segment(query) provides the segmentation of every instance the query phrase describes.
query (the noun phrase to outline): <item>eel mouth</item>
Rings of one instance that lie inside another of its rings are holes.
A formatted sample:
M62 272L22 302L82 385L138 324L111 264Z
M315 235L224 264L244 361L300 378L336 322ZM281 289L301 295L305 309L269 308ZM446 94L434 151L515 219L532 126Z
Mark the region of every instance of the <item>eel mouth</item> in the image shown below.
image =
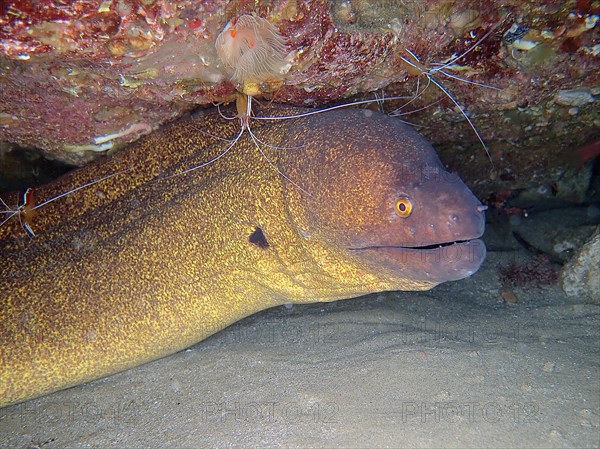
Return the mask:
M448 242L438 243L427 245L416 246L404 245L375 245L363 247L351 248L349 249L356 251L364 250L391 249L423 250L434 250L439 248L448 247L457 244L472 242L479 239L467 239L465 240L459 240Z
M486 253L485 245L481 239L476 238L418 246L401 245L371 246L356 248L351 248L351 251L371 262L391 270L401 277L411 279L436 283L462 279L471 275L477 271L485 259Z

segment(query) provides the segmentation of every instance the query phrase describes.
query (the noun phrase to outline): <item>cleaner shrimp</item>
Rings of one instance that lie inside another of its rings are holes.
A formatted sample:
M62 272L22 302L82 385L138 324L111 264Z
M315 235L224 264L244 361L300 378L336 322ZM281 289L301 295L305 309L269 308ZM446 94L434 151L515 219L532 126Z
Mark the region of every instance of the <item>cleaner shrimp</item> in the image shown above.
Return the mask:
M82 185L55 196L36 205L34 198L34 188L27 188L23 194L21 199L17 201L16 207L12 210L0 196L0 204L6 209L0 213L7 215L0 223L0 227L9 221L12 217L17 217L22 228L27 234L31 238L35 237L36 235L31 226L33 217L37 210L54 201L72 194L78 191L92 186L124 172L120 171Z
M306 194L311 195L303 187L294 181L282 171L277 166L264 150L264 147L269 147L278 150L282 150L297 149L302 147L276 146L268 143L259 138L252 130L250 124L250 119L252 115L252 104L253 96L238 93L236 100L237 115L232 117L228 117L222 114L219 107L219 114L226 120L230 120L239 119L240 125L240 130L236 136L230 140L201 130L201 132L214 138L228 142L228 146L221 152L211 159L193 167L166 177L163 179L167 179L188 173L209 165L220 159L224 156L233 148L246 132L247 132L256 147L262 156L272 168L276 170L282 177Z
M459 81L478 86L498 90L502 90L497 87L459 77L448 72L446 69L451 68L456 63L476 48L494 32L505 20L502 20L498 22L479 39L462 53L452 57L449 61L442 63L432 63L430 69L423 65L415 53L408 49L405 49L410 58L399 56L403 61L416 71L417 76L425 76L427 79L427 84L415 99L423 93L428 88L430 84L433 84L454 103L469 124L486 153L491 163L493 163L489 150L477 128L467 113L465 109L454 96L434 75L438 73L446 77ZM401 108L392 112L390 116L396 116ZM407 107L406 103L403 107Z

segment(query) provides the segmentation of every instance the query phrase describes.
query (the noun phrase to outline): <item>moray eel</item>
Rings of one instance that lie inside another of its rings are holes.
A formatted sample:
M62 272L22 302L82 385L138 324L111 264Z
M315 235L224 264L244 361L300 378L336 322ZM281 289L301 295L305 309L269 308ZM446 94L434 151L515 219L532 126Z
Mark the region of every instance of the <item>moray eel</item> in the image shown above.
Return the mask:
M226 122L214 112L189 117L102 161L73 172L36 191L38 202L112 173L120 174L39 208L31 223L37 237L30 238L21 228L15 216L0 229L0 405L9 405L115 373L184 349L248 315L281 304L340 300L379 291L429 289L440 283L467 277L477 270L485 257L485 247L479 239L484 229L484 207L456 175L445 171L432 147L419 134L396 119L368 111L349 109L276 122L251 120L256 137L283 148L262 147L272 163L296 185L272 167L246 133L228 154L210 165L178 176L171 176L219 155L227 145L221 137L238 135L239 123ZM291 114L304 111L275 105L268 114ZM3 195L7 204L15 204L15 195Z

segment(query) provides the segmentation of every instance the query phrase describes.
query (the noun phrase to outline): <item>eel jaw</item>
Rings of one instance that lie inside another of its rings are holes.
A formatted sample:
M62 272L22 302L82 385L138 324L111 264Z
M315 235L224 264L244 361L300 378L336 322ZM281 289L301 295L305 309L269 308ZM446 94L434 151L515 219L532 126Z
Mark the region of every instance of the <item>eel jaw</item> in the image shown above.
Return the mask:
M442 282L458 280L465 278L473 274L478 270L485 258L486 249L482 239L474 239L453 241L424 246L373 246L350 249L360 257L391 270L403 278L421 281L430 282L436 285Z

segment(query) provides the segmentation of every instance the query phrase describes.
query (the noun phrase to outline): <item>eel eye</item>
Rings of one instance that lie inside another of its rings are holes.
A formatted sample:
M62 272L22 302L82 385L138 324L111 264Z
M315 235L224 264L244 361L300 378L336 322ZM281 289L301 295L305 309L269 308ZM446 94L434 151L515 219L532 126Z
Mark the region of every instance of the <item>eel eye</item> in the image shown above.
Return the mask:
M406 197L401 197L396 200L395 205L395 211L400 217L405 218L411 215L413 208L412 202Z

